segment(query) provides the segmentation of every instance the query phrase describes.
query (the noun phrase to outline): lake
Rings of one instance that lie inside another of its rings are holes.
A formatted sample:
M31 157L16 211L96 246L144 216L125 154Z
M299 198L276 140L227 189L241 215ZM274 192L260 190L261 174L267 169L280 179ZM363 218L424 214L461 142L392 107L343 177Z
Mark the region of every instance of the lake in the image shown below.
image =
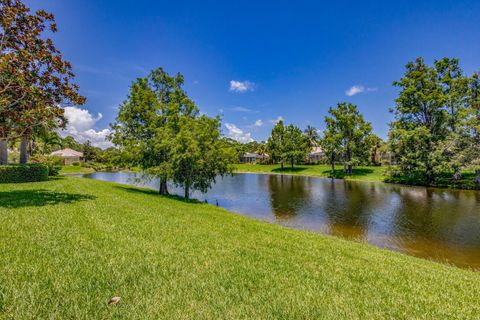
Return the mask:
M194 192L191 197L214 204L232 211L288 227L313 231L357 241L363 241L376 246L398 251L415 256L453 264L458 266L480 270L480 192L404 186L381 183L360 182L300 176L256 174L237 174L219 179L211 190L205 194ZM134 173L118 172L98 172L82 176L89 178L157 189L159 184L158 180L146 180L138 181L138 175ZM170 193L183 194L181 189L170 186Z

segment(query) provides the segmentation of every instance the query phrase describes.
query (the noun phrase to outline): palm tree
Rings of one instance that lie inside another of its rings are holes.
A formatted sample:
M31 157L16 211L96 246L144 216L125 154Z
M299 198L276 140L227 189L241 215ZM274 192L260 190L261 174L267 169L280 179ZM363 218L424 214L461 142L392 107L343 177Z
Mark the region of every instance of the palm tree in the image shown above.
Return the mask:
M41 130L38 135L39 140L42 141L40 150L38 150L41 154L46 155L50 153L52 151L54 151L54 147L57 147L62 148L62 139L59 134L55 131L53 131Z
M304 130L304 134L308 142L310 148L312 148L318 146L319 140L318 130L315 127L308 125L306 129Z

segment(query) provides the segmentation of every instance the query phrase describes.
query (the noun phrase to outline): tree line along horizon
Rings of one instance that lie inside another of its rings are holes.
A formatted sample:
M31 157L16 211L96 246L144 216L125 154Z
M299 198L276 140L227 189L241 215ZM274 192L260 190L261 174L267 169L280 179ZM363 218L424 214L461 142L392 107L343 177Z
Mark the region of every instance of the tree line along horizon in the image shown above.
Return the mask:
M360 165L380 165L374 156L379 150L390 153L395 162L388 172L391 182L414 182L426 185L435 185L435 181L446 177L452 181L460 181L467 176L478 186L480 182L480 74L476 72L469 76L464 73L457 58L443 58L428 66L421 57L407 64L404 75L392 84L400 89L392 111L394 119L390 124L389 141L383 141L372 133L372 125L367 122L354 104L342 102L329 109L325 121L325 130L320 136L316 129L309 126L303 131L293 124L285 125L281 120L275 125L269 138L265 143L257 143L255 150L248 150L256 144L243 145L221 135L221 118L201 115L199 109L183 88L184 80L182 74L170 75L161 68L154 69L147 76L133 80L126 100L121 104L109 138L116 147L110 151L117 165L134 166L161 179L159 193L168 194L167 180L184 187L186 198L194 190L206 191L215 180L216 176L230 173L244 150L270 154L270 160L281 165L302 163L313 146L320 146L324 151L334 177L336 163L342 164L345 174L352 174L354 167ZM2 52L0 63L0 165L8 163L8 146L19 145L20 152L19 163L27 163L32 153L41 153L42 148L35 148L33 141L42 141L45 152L49 139L54 141L58 130L66 128L67 120L64 115L64 105L83 105L87 99L79 94L79 88L75 83L71 65L45 34L47 30L54 33L57 29L53 15L42 10L33 13L19 0L1 0L0 21L1 25L0 44Z

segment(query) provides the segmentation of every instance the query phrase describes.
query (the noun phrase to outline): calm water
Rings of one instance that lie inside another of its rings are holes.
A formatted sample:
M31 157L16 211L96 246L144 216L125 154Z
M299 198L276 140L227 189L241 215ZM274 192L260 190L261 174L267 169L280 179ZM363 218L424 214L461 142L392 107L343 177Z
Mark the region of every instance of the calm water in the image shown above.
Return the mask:
M357 182L308 177L252 174L239 174L220 179L207 194L194 193L193 197L213 203L218 202L219 206L246 215L294 228L304 229L361 241L365 241L379 247L392 249L416 256L449 263L480 270L480 191L461 191L402 186L379 183ZM113 173L99 172L84 176L90 178L153 188L157 189L158 181L135 181L135 173ZM182 194L182 191L171 187L170 192Z

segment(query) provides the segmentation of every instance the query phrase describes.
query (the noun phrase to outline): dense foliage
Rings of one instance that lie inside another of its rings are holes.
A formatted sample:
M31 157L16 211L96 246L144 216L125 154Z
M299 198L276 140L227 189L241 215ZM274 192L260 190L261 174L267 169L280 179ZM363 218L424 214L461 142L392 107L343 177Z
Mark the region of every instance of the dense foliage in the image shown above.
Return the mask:
M292 124L285 126L282 120L279 120L272 130L271 136L267 142L267 149L272 160L281 164L282 171L285 163L289 163L293 169L295 164L301 163L305 161L310 148L309 147L310 142L307 136L303 135L302 131L297 127Z
M26 163L28 159L28 148L31 137L42 130L50 130L67 125L62 105L69 104L81 104L85 103L85 98L78 94L78 86L71 82L74 77L70 63L64 60L62 55L47 34L56 32L57 28L53 15L43 10L31 14L30 9L19 0L1 0L0 5L0 48L1 52L0 63L0 164L6 164L8 160L8 153L7 142L21 138L20 155L20 163Z
M174 183L184 186L186 198L192 189L204 191L211 185L217 175L221 175L231 171L230 163L234 162L234 153L221 140L219 128L221 120L200 116L197 107L182 88L184 81L182 74L171 76L162 69L158 68L150 73L148 77L138 79L132 84L129 95L125 101L121 104L116 121L112 126L113 133L111 137L112 142L120 148L123 161L131 165L136 165L149 174L160 177L160 183L159 194L168 194L167 182L170 178Z
M4 165L0 166L0 183L18 183L31 182L44 181L48 180L49 174L49 170L47 165L41 164L22 164L18 165Z
M330 116L325 117L326 129L321 144L324 149L332 167L332 174L334 171L336 158L341 157L343 164L345 173L352 174L352 170L353 166L361 164L368 163L370 146L373 140L371 137L372 128L370 123L365 121L355 105L348 103L339 103L337 107L328 109Z
M477 180L480 185L480 104L479 100L480 92L479 75L475 74L471 77L466 76L459 66L458 60L445 58L434 62L433 66L426 65L423 59L419 58L413 62L407 63L405 75L393 84L401 88L393 111L395 118L391 124L390 137L391 148L398 160L398 169L395 175L421 175L423 183L429 185L435 184L435 179L449 171L453 180L460 180L462 176L462 170L471 169L477 172Z

